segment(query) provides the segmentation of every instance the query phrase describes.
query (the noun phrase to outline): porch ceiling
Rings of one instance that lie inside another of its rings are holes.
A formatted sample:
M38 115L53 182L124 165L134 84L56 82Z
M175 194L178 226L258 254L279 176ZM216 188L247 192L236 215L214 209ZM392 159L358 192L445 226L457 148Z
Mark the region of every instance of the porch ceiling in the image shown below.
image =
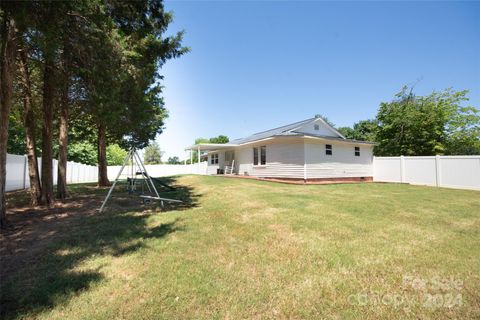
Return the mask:
M232 144L228 143L226 144L203 144L193 145L187 148L186 150L193 150L208 151L226 149L230 149L239 145L235 144Z

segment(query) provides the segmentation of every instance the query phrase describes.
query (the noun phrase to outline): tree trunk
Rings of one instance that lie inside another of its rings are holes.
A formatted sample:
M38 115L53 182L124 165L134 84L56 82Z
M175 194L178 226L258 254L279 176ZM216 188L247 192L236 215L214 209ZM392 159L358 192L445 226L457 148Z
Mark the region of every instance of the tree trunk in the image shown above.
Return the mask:
M98 152L98 186L107 186L110 184L108 179L107 170L106 147L106 130L105 125L101 124L98 127L98 142L97 146Z
M59 154L58 165L57 188L57 196L60 200L64 201L68 195L67 190L67 183L66 179L67 173L67 158L68 136L69 101L68 95L69 87L69 82L67 62L67 57L64 50L63 63L63 80L64 82L62 86L60 106L60 115L59 138Z
M43 80L43 115L42 148L42 164L41 173L42 171L41 179L42 183L41 192L41 203L49 206L54 202L53 189L53 171L52 167L53 153L52 147L53 133L53 118L54 96L54 61L52 53L47 50L45 56L45 62Z
M0 62L0 227L5 227L7 222L6 215L6 201L5 197L6 175L6 161L8 136L9 114L12 103L13 81L15 70L15 57L16 53L15 36L15 22L13 18L4 12L4 20L1 29Z
M31 205L35 206L39 204L41 196L41 190L40 181L36 151L35 126L35 122L32 103L31 86L30 75L27 62L27 54L23 48L20 50L19 69L23 90L24 113L25 121L26 144L28 164L28 170L30 181L30 187Z

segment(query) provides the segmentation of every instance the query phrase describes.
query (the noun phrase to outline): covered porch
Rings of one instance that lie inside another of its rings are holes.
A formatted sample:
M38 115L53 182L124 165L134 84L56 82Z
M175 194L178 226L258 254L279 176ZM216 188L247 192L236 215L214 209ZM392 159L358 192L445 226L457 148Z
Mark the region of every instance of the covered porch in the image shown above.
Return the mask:
M207 144L199 144L191 146L185 150L190 151L190 163L193 163L194 152L198 162L207 161L207 174L211 175L222 174L238 174L238 167L235 161L235 150L236 144L214 144L211 143Z

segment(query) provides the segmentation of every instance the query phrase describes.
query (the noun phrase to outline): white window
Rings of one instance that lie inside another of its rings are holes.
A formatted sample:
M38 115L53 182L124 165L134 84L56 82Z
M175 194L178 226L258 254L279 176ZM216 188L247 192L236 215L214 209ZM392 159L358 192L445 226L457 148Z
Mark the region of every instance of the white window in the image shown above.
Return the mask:
M260 146L262 147L257 147L253 148L253 164L256 165L266 165L266 146Z
M355 156L360 156L360 147L355 147Z
M326 144L325 147L326 147L325 150L325 154L328 155L332 155L332 145L328 144Z
M211 164L218 164L218 153L214 153L212 154L211 155Z
M261 152L260 159L260 164L262 165L266 165L266 146L261 146L260 149L260 154Z
M314 130L318 131L319 129L319 125L318 124L314 124Z

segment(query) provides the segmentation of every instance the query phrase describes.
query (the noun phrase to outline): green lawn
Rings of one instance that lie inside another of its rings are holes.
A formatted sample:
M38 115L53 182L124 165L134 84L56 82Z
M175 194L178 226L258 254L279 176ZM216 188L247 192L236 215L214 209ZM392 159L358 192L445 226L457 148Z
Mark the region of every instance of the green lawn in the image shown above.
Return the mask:
M6 274L1 283L2 315L9 318L72 319L99 319L122 318L136 319L219 318L313 318L354 319L480 318L480 192L391 184L295 185L230 178L197 176L183 176L169 182L177 186L177 191L166 193L187 200L183 207L168 207L165 212L135 210L120 201L104 213L76 214L66 218L59 214L53 229L45 233L46 246L35 249L37 253ZM96 208L104 191L83 185L75 187L72 202ZM10 202L22 203L22 195L15 194ZM27 250L37 244L19 244ZM14 259L15 254L1 259ZM51 223L45 218L40 223Z

